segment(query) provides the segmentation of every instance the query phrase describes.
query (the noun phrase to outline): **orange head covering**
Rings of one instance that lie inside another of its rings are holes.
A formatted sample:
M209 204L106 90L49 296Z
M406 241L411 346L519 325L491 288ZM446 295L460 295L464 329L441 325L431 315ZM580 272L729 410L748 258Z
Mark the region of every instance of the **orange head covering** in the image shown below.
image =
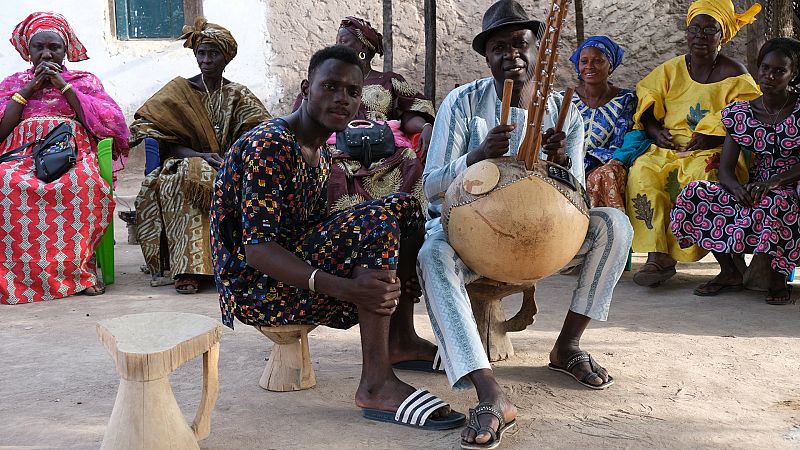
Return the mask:
M28 60L30 55L29 44L32 37L36 34L42 32L53 32L60 36L64 42L66 49L66 56L68 60L74 62L89 59L84 46L78 39L73 30L65 18L61 14L50 12L36 12L31 14L14 28L10 41L23 59Z
M761 11L762 7L759 3L755 3L746 11L740 14L735 12L734 6L732 0L697 0L692 3L689 8L686 21L687 27L696 15L705 14L711 16L721 25L722 31L722 42L723 44L731 40L738 32L743 27L754 22L757 14Z

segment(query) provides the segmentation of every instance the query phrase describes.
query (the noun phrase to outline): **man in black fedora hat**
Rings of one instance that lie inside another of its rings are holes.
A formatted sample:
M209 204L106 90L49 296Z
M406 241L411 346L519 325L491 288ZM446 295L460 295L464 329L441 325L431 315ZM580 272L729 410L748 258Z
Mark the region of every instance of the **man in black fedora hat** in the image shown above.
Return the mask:
M440 106L435 122L423 179L425 194L429 202L429 219L426 224L426 239L418 256L417 269L442 360L450 382L454 388L475 387L480 404L470 414L469 426L462 432L461 447L469 449L496 448L504 432L514 426L517 411L496 380L481 342L464 285L481 277L461 260L449 244L440 221L443 195L457 175L469 166L485 159L516 154L524 137L527 109L518 107L523 86L531 78L544 23L530 19L516 0L501 0L490 6L483 18L482 31L473 39L472 48L484 57L492 75L461 86L449 93ZM585 386L594 389L604 389L613 383L612 377L587 353L580 349L580 338L591 320L606 320L614 287L624 269L632 237L631 226L625 214L614 208L592 208L590 212L590 226L582 246L570 266L581 266L579 278L562 330L550 354L550 368L566 373ZM563 100L559 94L553 92L547 100L548 112L544 120L542 155L567 168L579 182L585 183L583 156L584 129L580 113L572 104L562 132L554 133L555 118ZM506 79L514 80L510 125L499 124L503 84Z

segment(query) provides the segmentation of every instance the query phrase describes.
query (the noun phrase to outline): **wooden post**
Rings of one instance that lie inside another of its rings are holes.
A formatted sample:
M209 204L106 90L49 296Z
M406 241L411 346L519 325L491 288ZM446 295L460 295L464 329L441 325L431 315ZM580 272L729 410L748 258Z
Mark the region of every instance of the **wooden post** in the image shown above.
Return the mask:
M392 24L393 20L392 15L392 0L383 0L383 44L384 48L383 63L383 72L389 72L393 70L393 45Z
M425 66L424 89L424 95L435 103L436 85L436 0L424 0L424 19L425 41Z
M575 11L576 31L577 45L581 45L585 39L584 23L583 2L582 0L575 0Z

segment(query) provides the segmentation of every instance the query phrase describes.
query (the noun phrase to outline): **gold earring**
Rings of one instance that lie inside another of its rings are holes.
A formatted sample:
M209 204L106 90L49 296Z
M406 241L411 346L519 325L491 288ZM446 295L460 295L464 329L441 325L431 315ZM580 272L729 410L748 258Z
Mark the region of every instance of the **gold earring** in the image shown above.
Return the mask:
M361 60L365 60L366 59L366 55L365 52L361 51L358 55Z

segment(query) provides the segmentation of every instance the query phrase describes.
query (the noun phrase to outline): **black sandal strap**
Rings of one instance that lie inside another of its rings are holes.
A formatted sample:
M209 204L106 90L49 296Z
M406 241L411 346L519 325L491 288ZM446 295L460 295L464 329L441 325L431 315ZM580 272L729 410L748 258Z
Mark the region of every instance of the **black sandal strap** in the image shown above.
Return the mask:
M589 372L580 380L582 383L591 384L589 381L600 377L598 373L594 371L590 372Z
M566 369L568 372L572 372L572 369L579 364L585 363L589 363L591 366L592 360L591 356L588 352L582 351L571 356L569 360L566 365Z
M506 423L503 416L502 412L495 405L488 403L480 403L474 410L476 419L482 414L491 414L497 418L499 422L498 430L504 427ZM494 437L494 432L492 434Z
M479 423L477 419L477 414L476 414L474 409L469 409L469 416L468 423L466 427L467 429L471 429L477 433L479 429Z

